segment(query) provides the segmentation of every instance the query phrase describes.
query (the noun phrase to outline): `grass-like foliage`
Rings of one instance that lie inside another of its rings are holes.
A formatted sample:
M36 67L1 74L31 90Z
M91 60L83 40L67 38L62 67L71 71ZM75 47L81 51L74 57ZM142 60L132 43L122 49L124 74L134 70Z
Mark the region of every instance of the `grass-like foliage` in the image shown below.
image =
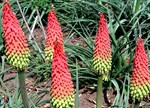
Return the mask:
M147 54L149 58L149 69L150 67L150 30L149 32L150 24L150 4L149 0L94 0L51 0L31 0L30 2L26 0L19 0L19 5L16 1L18 0L10 0L10 4L18 19L25 33L28 40L29 45L31 54L30 61L28 68L26 68L26 77L33 77L36 79L35 83L40 82L47 80L48 84L40 91L29 95L29 101L31 106L35 108L44 104L49 103L49 100L41 100L48 92L49 90L51 70L51 62L45 62L44 57L45 39L46 37L45 28L43 28L47 26L47 15L53 4L58 20L61 25L64 36L64 46L65 52L67 56L67 60L72 77L72 78L77 87L76 89L78 94L78 89L82 88L86 86L91 86L95 87L97 80L96 75L94 72L92 64L93 60L94 42L98 26L99 16L99 12L104 14L106 17L111 40L112 56L112 65L110 73L110 79L108 82L104 82L103 88L108 89L113 89L116 94L112 107L129 107L129 91L130 77L132 69L132 64L134 56L136 41L139 35L144 39L144 43ZM14 68L10 67L5 69L6 64L8 66L7 60L5 58L5 50L3 38L3 33L1 21L1 17L0 20L0 84L0 103L0 107L11 108L22 108L22 102L19 91L19 86L17 83L12 94L10 90L12 85L11 80L17 80L17 76L11 79L4 81L2 76ZM42 41L38 42L33 33L36 27L42 30L42 36L37 36ZM0 3L0 18L2 13L1 10L4 4ZM78 99L76 96L76 106L78 106ZM6 81L11 82L6 86ZM5 95L8 98L6 103ZM150 103L146 103L148 106Z

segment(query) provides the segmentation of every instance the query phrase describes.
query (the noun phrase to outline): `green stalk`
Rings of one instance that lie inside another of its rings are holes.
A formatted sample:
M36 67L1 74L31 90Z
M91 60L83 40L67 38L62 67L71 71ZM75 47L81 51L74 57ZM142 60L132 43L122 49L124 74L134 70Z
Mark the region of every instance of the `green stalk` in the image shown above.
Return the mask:
M76 59L76 102L75 100L76 104L76 106L75 104L76 108L79 108L79 83L78 70L78 66L77 65L78 61Z
M23 71L19 71L18 73L19 85L21 93L22 100L23 102L24 108L31 108L29 106L27 94L25 82L24 73Z
M141 0L135 0L134 3L133 9L133 13L134 13L138 12L140 8L140 4Z
M101 108L102 106L102 84L103 80L102 79L102 75L98 75L97 86L97 93L96 104L96 108Z
M139 108L140 104L140 101L136 100L135 99L134 108Z

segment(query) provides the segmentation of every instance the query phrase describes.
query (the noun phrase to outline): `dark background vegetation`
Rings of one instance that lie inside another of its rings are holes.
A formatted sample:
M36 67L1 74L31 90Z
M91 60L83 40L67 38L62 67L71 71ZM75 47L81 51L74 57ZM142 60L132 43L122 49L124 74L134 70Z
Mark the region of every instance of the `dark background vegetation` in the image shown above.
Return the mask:
M26 70L27 74L27 77L34 77L41 82L47 79L50 83L51 63L45 62L41 55L44 54L44 43L45 41L43 28L45 31L47 24L47 16L49 11L52 7L52 3L54 5L58 20L60 22L64 36L65 44L65 51L67 55L67 59L69 64L69 68L75 85L78 78L79 82L79 89L83 88L86 86L95 87L96 82L97 78L93 70L92 66L94 39L96 35L98 25L99 17L99 13L104 13L107 20L111 40L112 56L112 68L110 72L110 80L104 83L103 89L114 89L116 97L114 99L112 106L116 106L127 107L129 102L129 88L130 78L132 67L133 56L137 38L138 38L139 34L144 40L145 47L147 54L150 59L150 20L150 2L147 0L84 0L53 0L55 1L47 0L19 0L19 3L23 12L21 15L18 5L16 0L11 0L10 4L20 23L27 37L31 51L30 64ZM1 21L0 17L0 56L1 54L0 63L0 71L1 69L0 78L0 82L3 83L2 76L11 70L11 66L8 68L6 68L8 64L5 58L3 32ZM34 35L35 39L29 36L33 33L33 31L38 29L42 32L41 36ZM9 101L6 105L6 107L16 104L16 105L20 105L21 99L16 102ZM5 93L10 92L9 87L7 88L4 83L3 85L2 87L5 92L0 93L3 95L8 95ZM37 106L41 104L47 103L49 101L43 101L43 103L39 103L39 101L33 101L33 107ZM28 30L27 26L24 21L22 15L24 16L27 23L31 30ZM35 96L40 94L36 92L33 97L31 95L30 99L34 98L36 100ZM4 4L0 3L0 9L2 10L3 5ZM13 99L11 93L7 98ZM39 47L42 52L40 54L37 44ZM0 15L2 18L2 11L0 11ZM77 72L80 76L76 77ZM19 89L14 89L16 91ZM140 1L139 5L138 1ZM150 68L150 62L149 65Z

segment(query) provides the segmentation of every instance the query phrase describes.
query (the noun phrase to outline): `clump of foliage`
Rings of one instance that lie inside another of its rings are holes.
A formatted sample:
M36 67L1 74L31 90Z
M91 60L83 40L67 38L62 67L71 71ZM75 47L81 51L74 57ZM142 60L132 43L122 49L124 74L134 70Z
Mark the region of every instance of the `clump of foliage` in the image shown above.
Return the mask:
M131 70L132 72L133 53L135 48L138 35L141 35L144 40L145 48L150 59L149 52L150 36L149 25L150 17L149 13L150 11L150 2L147 0L123 0L107 1L101 0L100 2L91 0L70 0L66 1L60 0L55 1L44 0L40 1L38 0L31 0L31 2L24 0L19 1L22 10L22 14L15 0L11 0L10 3L14 12L15 12L24 31L27 37L32 54L29 66L26 70L27 70L27 76L33 76L37 78L37 80L43 81L44 79L49 78L51 74L49 71L51 68L51 64L47 64L44 60L42 55L44 54L44 42L37 43L37 40L31 36L34 29L38 27L42 29L44 36L44 29L43 25L47 27L47 16L52 4L54 5L58 20L62 26L62 30L64 34L64 43L65 51L67 55L67 59L70 71L74 82L79 81L77 85L81 88L86 85L90 86L94 86L97 80L96 76L93 72L93 68L92 63L94 47L94 41L98 25L99 16L98 12L102 12L106 17L108 24L108 28L110 33L112 52L112 67L110 73L110 81L104 82L103 87L105 89L111 89L113 88L116 92L116 96L112 105L118 107L128 107L129 99L129 89ZM1 70L0 77L0 82L5 91L2 91L2 95L7 95L9 99L8 103L4 105L7 107L14 107L21 106L21 100L19 97L18 101L10 101L12 100L16 100L18 96L18 85L16 88L14 94L10 94L9 87L7 87L1 77L12 68L5 68L5 65L7 65L4 55L4 44L3 39L2 24L0 24L0 51L1 59L0 66ZM47 93L46 87L50 87L47 85L43 91L30 95L31 103L32 107L36 107L49 102L49 100L47 100L40 102L41 98ZM27 27L22 16L23 15L27 23L30 29L30 31ZM0 98L2 104L5 102ZM2 3L0 3L0 8L2 8ZM80 43L74 39L81 41ZM40 47L41 52L38 51ZM148 65L150 68L150 61Z

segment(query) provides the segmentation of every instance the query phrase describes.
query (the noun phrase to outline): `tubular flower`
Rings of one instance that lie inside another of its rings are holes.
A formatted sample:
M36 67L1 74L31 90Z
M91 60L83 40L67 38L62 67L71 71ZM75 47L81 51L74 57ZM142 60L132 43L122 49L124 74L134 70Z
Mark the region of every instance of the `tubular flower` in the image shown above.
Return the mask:
M63 46L63 36L59 22L57 21L56 14L54 10L55 9L51 9L48 15L48 20L47 35L46 41L45 52L45 59L47 60L51 60L52 58L52 57L54 50L54 43L57 39L57 42L61 43Z
M99 24L98 31L95 41L94 55L93 64L94 68L98 73L98 74L103 76L103 80L108 80L109 72L109 71L111 68L111 61L112 63L111 58L112 58L111 53L110 41L109 34L106 22L106 20L103 14L100 14L100 19Z
M10 5L7 3L5 3L2 10L2 16L3 14L2 22L4 34L5 46L6 50L5 50L7 58L10 64L14 66L17 70L24 70L26 66L27 67L29 62L29 58L28 57L30 56L27 41L19 23L15 15L12 11Z
M133 66L131 79L130 88L131 98L132 96L133 100L138 99L138 100L142 100L143 98L144 96L145 98L146 94L147 96L150 90L150 75L148 67L148 58L145 51L143 43L143 40L140 38L139 37L137 44L134 57Z
M54 48L54 52L52 62L52 67L51 82L52 80L51 84L51 88L50 92L51 98L51 104L53 108L72 108L72 107L74 104L74 92L73 83L71 77L71 75L69 71L65 53L64 53L62 44L58 43L57 43Z

